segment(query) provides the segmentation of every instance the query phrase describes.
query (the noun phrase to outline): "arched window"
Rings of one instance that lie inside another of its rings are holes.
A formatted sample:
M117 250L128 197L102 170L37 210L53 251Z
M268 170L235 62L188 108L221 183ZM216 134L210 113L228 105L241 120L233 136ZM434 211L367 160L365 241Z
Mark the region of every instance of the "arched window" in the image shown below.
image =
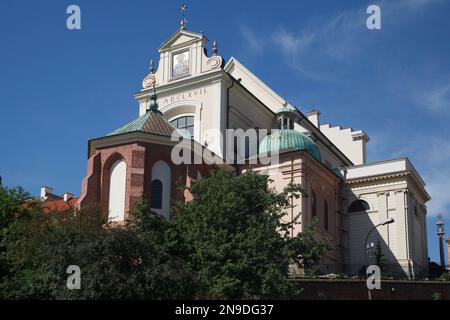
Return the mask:
M362 212L370 210L370 206L369 205L366 201L362 200L355 200L350 206L348 210L349 213L358 212Z
M290 118L289 125L289 129L293 130L294 128L294 121L291 119Z
M251 144L250 138L249 136L245 136L245 158L248 158L250 155L250 142Z
M126 165L125 161L121 160L117 160L111 167L110 171L109 182L109 200L108 221L124 221L125 205L125 197L126 175Z
M192 139L194 135L194 116L183 116L170 121L170 122L173 126L179 129L186 130L189 134Z
M311 198L311 206L312 218L317 217L317 199L316 195L314 191L312 191Z
M324 202L324 226L325 230L327 230L328 232L329 226L329 221L328 204L326 200Z
M159 160L153 165L152 170L152 176L150 200L150 205L152 209L156 212L162 215L168 219L170 218L170 208L171 186L171 168L165 161Z
M157 179L152 181L151 188L151 198L150 205L151 203L151 208L158 209L162 209L162 205L163 187L162 182Z

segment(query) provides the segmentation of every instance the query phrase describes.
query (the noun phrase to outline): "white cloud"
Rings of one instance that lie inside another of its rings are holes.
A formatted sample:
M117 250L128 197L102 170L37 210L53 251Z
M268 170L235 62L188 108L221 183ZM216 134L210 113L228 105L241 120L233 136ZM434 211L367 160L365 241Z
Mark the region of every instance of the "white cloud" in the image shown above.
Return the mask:
M448 1L449 0L403 0L399 2L404 6L408 6L412 8L418 8L428 5L436 3Z
M419 99L420 103L431 111L436 112L442 114L442 113L449 114L450 108L450 82L445 84L437 85L419 95Z
M263 51L263 49L265 46L265 42L263 37L262 36L245 25L241 25L240 29L241 35L243 38L245 43L245 47L249 50L254 54L260 55Z
M315 22L302 27L301 31L297 30L289 30L281 26L268 31L260 30L253 30L247 25L241 25L240 32L243 39L244 48L257 56L261 55L264 51L264 49L270 46L279 52L288 66L308 77L325 80L333 77L329 72L317 67L318 66L323 67L323 61L331 59L333 60L350 61L352 55L361 44L360 38L356 35L358 27L364 31L366 15L364 10L342 12L330 17L321 17Z
M450 188L449 173L447 172L445 177L443 176L438 176L433 178L427 188L428 191L432 198L428 207L428 215L434 217L440 214L446 218L450 218L450 203L449 192Z
M279 45L281 49L286 55L291 55L293 59L297 54L301 54L311 43L314 39L314 34L306 34L298 36L285 30L286 29L280 29L277 33L272 35L272 40L275 44Z
M250 49L260 54L270 43L277 47L287 66L307 78L324 81L351 81L339 75L355 65L366 63L364 53L377 43L375 37L369 37L370 32L392 32L396 28L407 28L411 20L430 6L449 0L397 0L373 2L381 7L382 19L382 31L369 31L366 27L366 7L355 8L339 12L331 16L315 18L302 26L300 30L294 30L279 26L271 31L252 31L247 26L241 29L242 35ZM424 135L419 131L413 131L407 123L401 129L398 123L386 123L380 126L381 132L369 132L372 141L368 144L369 160L380 160L408 156L427 184L427 189L432 198L428 205L430 217L440 213L450 217L450 140L442 136L434 135L424 128ZM387 101L391 108L408 106L425 107L431 111L450 114L450 82L441 81L436 85L424 69L422 73L416 69L412 72L406 71L400 66L383 67L389 73L383 75L382 91L386 92L391 98L379 102Z
M311 78L318 79L323 79L325 78L323 74L317 71L310 70L306 67L307 65L305 56L316 41L316 35L313 33L309 33L305 32L300 35L295 34L286 30L283 28L279 28L276 32L272 34L271 39L274 45L279 47L284 58L289 67Z
M361 57L363 52L368 49L368 45L375 45L376 40L368 36L372 32L384 32L383 25L409 25L403 20L415 15L429 5L442 2L447 0L398 0L394 1L376 1L372 4L377 4L381 7L382 21L382 31L369 31L366 26L366 20L368 16L366 12L367 5L338 12L330 16L316 17L296 30L288 30L281 26L271 31L254 31L246 25L241 26L241 34L245 42L245 46L256 55L261 55L268 44L274 44L279 47L281 53L284 57L287 65L296 71L309 78L332 81L342 81L342 77L336 75L336 68L331 70L326 66L342 64L345 70L355 63L355 58Z
M427 182L427 188L432 198L432 199L429 205L429 213L432 217L442 213L445 217L450 217L450 167L448 163L450 156L450 141L442 137L433 137L427 136L426 138L422 138L422 144L424 147L417 160L420 162L424 177Z
M368 146L370 161L395 158L408 156L416 168L426 184L426 188L432 199L428 204L428 214L431 218L440 214L450 218L450 166L448 162L450 158L450 140L444 138L439 136L402 134L401 130L385 129L386 130L371 134L371 140Z

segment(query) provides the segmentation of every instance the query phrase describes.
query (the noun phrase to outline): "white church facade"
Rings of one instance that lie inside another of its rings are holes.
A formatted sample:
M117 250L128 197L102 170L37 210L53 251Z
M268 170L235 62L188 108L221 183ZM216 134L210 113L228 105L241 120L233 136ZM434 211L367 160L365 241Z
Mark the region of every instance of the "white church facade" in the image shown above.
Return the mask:
M122 127L102 137L88 141L88 172L83 182L79 205L101 203L106 218L115 222L127 219L129 210L145 195L153 209L171 219L170 204L172 200L189 200L189 194L176 188L180 177L187 186L219 167L238 173L251 169L270 176L274 188L280 192L289 182L300 183L309 196L295 201L291 215L300 214L301 218L293 233L300 231L317 219L317 236L328 240L331 248L320 264L319 270L324 273L358 274L366 264L372 264L374 251L379 242L390 273L412 278L426 276L428 265L426 225L427 203L430 198L425 189L425 183L407 158L388 160L375 163L366 163L366 148L369 138L363 130L353 130L320 123L320 111L304 112L277 94L235 58L227 60L219 56L215 42L209 55L206 50L208 39L201 33L190 32L184 26L160 46L157 67L152 64L149 73L142 82L142 88L134 95L138 105L138 117ZM226 129L267 131L265 135L257 136L257 148L238 147L238 151L246 160L264 153L271 152L275 143L279 153L277 161L268 164L227 162ZM191 144L210 151L211 156L224 159L224 164L194 163L181 164L173 162L172 151L177 142L171 139L173 132L181 129L193 139Z

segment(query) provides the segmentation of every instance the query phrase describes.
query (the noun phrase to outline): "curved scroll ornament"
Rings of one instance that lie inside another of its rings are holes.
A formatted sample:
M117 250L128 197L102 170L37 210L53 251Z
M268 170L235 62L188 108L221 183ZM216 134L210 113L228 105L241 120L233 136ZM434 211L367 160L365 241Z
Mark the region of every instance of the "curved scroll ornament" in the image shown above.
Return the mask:
M210 70L218 68L220 68L222 64L222 58L218 56L213 56L209 58L206 63Z
M149 74L143 79L142 84L143 89L145 89L153 86L156 82L156 78L155 78L154 74Z

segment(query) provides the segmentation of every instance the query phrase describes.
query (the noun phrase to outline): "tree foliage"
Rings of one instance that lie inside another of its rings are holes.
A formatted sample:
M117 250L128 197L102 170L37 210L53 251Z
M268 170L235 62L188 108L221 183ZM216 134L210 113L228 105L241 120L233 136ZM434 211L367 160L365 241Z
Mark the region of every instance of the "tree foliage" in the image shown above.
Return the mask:
M291 227L297 222L298 216L291 220L287 219L285 212L291 205L290 199L304 196L305 192L299 185L291 184L281 193L277 193L270 189L268 177L249 171L238 177L224 171L218 171L209 178L201 180L190 189L194 199L192 202L180 204L177 209L178 215L174 222L180 240L173 243L183 247L183 252L191 270L197 275L203 296L217 298L283 298L294 297L297 292L288 280L289 268L294 264L307 268L316 264L327 249L327 243L314 239L312 230L307 228L303 233L291 237Z
M40 208L40 201L23 203L26 196L21 189L0 189L1 227L1 260L0 299L168 299L191 298L294 298L298 292L288 277L290 268L294 265L304 268L313 268L327 249L326 243L315 239L313 230L307 227L299 235L292 235L291 227L298 219L290 220L285 216L286 209L291 208L291 199L306 196L301 186L290 184L281 194L270 189L268 177L251 172L238 176L219 170L210 177L200 180L190 190L194 201L175 204L176 218L168 220L150 210L144 200L131 213L132 219L123 225L110 225L101 220L101 209L96 206L83 208L79 211L66 213L44 214ZM69 265L78 265L81 270L81 290L68 290L66 284L68 275L65 271Z
M378 239L375 252L375 264L379 267L382 272L386 272L386 259L384 253L383 253L380 241Z
M161 225L162 218L144 210L145 206L141 206L135 214L139 216L147 215L145 226L133 226L129 228L122 226L108 227L98 218L100 214L98 208L86 208L78 212L56 214L49 216L40 213L23 220L18 221L9 231L6 239L7 247L6 259L10 268L10 275L2 279L0 290L3 299L169 299L188 298L192 296L193 284L192 276L187 272L182 261L166 253L164 243L164 231L152 228ZM65 271L69 265L78 265L81 270L81 290L68 290L66 284L68 275ZM153 235L160 234L159 238Z
M27 209L22 206L28 196L28 194L21 188L8 188L0 186L0 279L6 276L9 268L6 259L5 237L12 224L18 219L27 215L31 207Z

